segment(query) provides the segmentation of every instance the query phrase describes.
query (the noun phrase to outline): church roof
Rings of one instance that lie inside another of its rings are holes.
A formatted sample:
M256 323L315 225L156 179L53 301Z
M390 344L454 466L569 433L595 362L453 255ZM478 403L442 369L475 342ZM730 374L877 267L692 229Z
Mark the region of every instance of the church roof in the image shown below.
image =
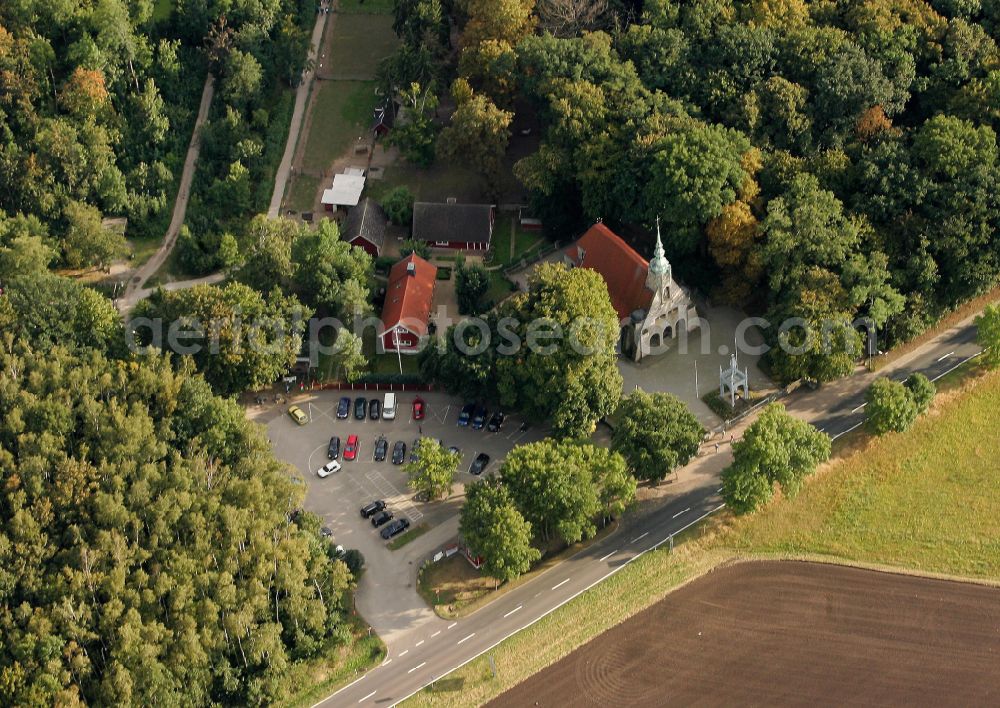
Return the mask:
M622 239L602 223L596 223L564 252L574 266L593 269L600 273L607 285L612 302L621 320L629 317L634 310L649 308L654 293L645 286L650 264Z

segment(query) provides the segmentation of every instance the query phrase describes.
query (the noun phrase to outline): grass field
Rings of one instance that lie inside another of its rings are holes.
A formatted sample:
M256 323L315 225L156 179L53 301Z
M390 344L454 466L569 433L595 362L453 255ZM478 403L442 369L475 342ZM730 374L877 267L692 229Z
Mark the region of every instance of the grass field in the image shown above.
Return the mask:
M337 17L332 45L328 56L322 59L323 66L321 70L324 77L336 79L374 79L377 65L380 60L393 52L398 44L398 39L392 29L393 19L391 15L375 14L344 14Z
M476 659L405 702L412 706L464 706L481 704L656 601L687 580L735 557L808 556L1000 581L1000 463L995 456L996 438L987 428L1000 402L1000 371L968 379L962 388L940 396L931 411L906 433L860 443L859 448L821 470L793 500L778 500L758 515L736 520L720 517L690 531L672 554L661 548L624 567L622 571L525 630L506 640L490 653L495 659L499 675L492 677L486 655Z
M350 14L392 14L394 6L394 0L340 0L338 7L338 13L343 15Z
M397 550L405 546L414 540L425 534L431 528L425 523L411 528L401 535L395 538L387 544L387 548L391 551Z
M373 82L353 81L323 81L316 84L317 95L311 118L311 126L303 154L302 169L312 171L324 171L360 137L366 136L376 99Z
M907 433L876 439L850 458L834 463L794 499L774 505L752 518L737 520L725 540L734 550L758 553L827 555L854 561L889 565L961 576L1000 579L1000 461L996 433L987 427L1000 406L1000 373L981 378L969 392L951 394Z
M461 203L480 203L486 199L483 195L482 180L475 172L447 162L437 162L428 168L416 167L401 160L385 169L383 180L368 182L367 195L377 201L397 186L406 186L418 201L444 202L448 197L455 197Z
M298 212L307 212L312 210L315 204L321 180L310 175L304 174L298 174L293 177L285 197L284 208Z

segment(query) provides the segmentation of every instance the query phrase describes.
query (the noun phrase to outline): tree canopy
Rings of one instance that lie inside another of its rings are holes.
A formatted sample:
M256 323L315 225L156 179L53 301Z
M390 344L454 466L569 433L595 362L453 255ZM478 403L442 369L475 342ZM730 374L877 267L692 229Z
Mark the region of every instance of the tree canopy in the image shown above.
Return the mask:
M112 362L94 350L47 346L42 351L25 342L10 342L0 349L0 509L0 678L0 702L9 705L68 703L120 704L187 703L272 703L287 694L288 666L348 637L344 598L352 576L315 527L295 522L304 489L273 456L267 441L236 403L215 397L203 379L173 368L164 356Z
M612 434L612 448L623 456L633 475L638 479L656 482L662 481L672 471L687 464L697 452L704 433L703 427L682 401L675 396L665 393L648 393L638 390L623 398L615 416L615 424Z

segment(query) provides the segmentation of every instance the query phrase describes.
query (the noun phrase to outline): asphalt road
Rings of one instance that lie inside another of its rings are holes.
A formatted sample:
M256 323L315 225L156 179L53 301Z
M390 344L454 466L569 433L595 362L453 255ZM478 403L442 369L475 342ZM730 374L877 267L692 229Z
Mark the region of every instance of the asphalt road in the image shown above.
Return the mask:
M673 536L723 507L716 477L666 504L659 512L621 529L466 618L448 624L419 638L414 636L412 646L392 646L384 663L320 702L315 706L394 705L492 648L502 640L527 627L616 572L646 552L668 542ZM864 392L877 374L859 374L813 390L801 389L784 400L788 410L836 438L862 425ZM900 379L918 370L935 381L981 352L975 341L975 327L970 320L936 338L882 373Z

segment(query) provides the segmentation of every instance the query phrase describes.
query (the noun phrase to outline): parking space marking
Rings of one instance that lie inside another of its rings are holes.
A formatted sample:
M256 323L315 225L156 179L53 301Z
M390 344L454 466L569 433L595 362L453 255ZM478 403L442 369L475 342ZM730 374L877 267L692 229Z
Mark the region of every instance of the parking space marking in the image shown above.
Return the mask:
M394 504L398 507L407 512L411 521L415 522L424 517L423 514L414 506L410 500L397 490L395 486L377 469L368 473L366 477L379 491L385 499L394 498L400 498Z

